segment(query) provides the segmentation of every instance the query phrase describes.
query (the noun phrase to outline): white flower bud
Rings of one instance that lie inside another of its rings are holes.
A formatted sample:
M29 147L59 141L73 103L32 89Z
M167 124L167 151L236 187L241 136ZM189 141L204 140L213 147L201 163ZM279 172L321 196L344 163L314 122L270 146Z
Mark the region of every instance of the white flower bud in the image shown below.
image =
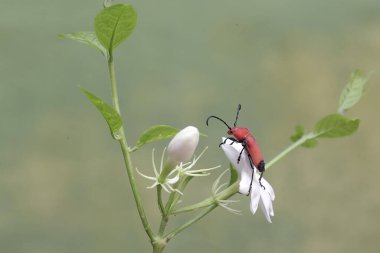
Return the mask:
M197 128L192 126L188 126L177 133L175 137L171 141L168 146L167 152L169 161L178 162L176 163L183 162L187 162L193 157L194 153L199 141L199 132Z

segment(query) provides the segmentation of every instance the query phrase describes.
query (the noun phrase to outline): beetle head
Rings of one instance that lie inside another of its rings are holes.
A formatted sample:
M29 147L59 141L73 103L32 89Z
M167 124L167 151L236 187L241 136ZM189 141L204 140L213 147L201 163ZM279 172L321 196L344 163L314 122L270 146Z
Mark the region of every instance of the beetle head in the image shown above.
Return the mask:
M241 109L241 105L239 103L238 106L235 120L234 125L234 127L232 128L222 119L216 116L209 116L206 121L206 125L208 126L208 122L210 118L214 118L217 119L226 125L229 130L228 130L227 134L232 135L233 135L234 129L236 129L236 126L239 115L239 113Z

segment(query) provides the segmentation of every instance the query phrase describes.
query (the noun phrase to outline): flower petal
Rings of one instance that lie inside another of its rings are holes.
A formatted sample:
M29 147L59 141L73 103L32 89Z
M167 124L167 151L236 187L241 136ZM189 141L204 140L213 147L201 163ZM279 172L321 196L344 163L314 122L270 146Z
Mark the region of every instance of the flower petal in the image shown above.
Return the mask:
M275 195L274 191L272 187L269 183L268 181L263 178L261 180L262 185L266 188L265 189L270 196L272 201L276 200L275 199Z
M243 170L241 174L241 177L239 185L239 191L241 194L248 195L249 192L251 187L252 176L253 170L252 170L249 172L245 170Z
M197 146L199 141L199 132L197 128L192 126L188 126L177 133L175 137L169 143L167 151L169 160L179 162L184 162L189 161L192 157Z
M248 194L251 187L252 176L253 170L251 166L251 164L248 157L244 151L241 155L240 154L243 147L240 143L231 141L231 140L222 137L222 141L226 143L222 145L221 146L225 154L229 160L240 173L240 179L239 192L246 195ZM238 158L240 155L240 159L239 164L238 162Z
M238 165L237 160L237 159L241 150L237 150L237 148L236 144L239 145L237 143L232 144L231 145L232 141L227 139L223 137L222 140L224 144L220 145L223 150L226 156L229 160L240 173L242 168L241 164L242 165L240 162ZM241 145L239 146L241 147Z
M261 196L260 200L259 205L263 212L268 222L272 223L270 216L274 216L273 207L272 200L271 202L271 197L269 194L269 193L262 189L260 194Z
M251 203L250 207L252 214L255 214L257 210L258 204L259 206L260 196L260 188L261 188L258 182L252 185L251 194ZM252 180L255 182L256 182L256 180Z
M175 177L171 178L167 178L166 181L169 185L172 185L178 182L179 178L179 177L178 173Z
M253 215L256 213L258 206L261 208L268 222L272 223L271 216L274 216L273 207L272 201L276 198L275 197L274 191L270 183L263 178L261 178L261 185L259 181L261 175L259 171L254 167L253 168L246 152L241 152L243 148L242 144L238 142L234 142L228 139L223 138L223 144L221 146L225 154L229 160L240 173L240 177L239 192L246 195L250 192L251 201L250 205L250 209ZM240 155L240 162L237 161ZM254 177L252 179L252 173L254 173Z

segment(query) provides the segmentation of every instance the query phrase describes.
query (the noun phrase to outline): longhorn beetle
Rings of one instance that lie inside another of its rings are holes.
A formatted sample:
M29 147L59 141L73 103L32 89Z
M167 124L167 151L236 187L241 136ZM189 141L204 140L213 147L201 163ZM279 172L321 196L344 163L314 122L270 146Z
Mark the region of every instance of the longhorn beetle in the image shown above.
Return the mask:
M229 139L233 141L231 145L235 142L241 143L243 147L238 157L237 162L238 163L240 162L241 156L245 149L247 155L249 159L250 164L253 171L251 181L251 185L253 180L254 170L255 166L261 174L259 180L261 186L264 187L261 183L262 176L265 170L265 163L258 145L254 137L247 128L239 127L236 126L239 115L241 109L241 105L239 103L237 110L236 116L233 128L232 128L222 119L216 116L209 116L206 121L206 124L208 127L210 118L214 118L219 120L227 126L228 130L227 134L234 137L229 137L222 143L219 145L225 144L226 140ZM251 189L250 187L248 195L250 194Z

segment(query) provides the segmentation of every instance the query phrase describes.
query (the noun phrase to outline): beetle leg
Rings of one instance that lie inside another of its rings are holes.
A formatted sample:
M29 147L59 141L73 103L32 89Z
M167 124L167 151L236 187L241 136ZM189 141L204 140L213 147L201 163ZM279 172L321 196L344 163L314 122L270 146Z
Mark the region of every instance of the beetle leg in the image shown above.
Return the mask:
M263 186L264 190L266 188L261 184L261 180L263 176L263 174L265 170L265 163L262 159L258 165L258 169L261 173L260 175L259 182L262 188Z
M247 196L251 194L250 193L252 188L253 177L255 172L255 167L254 167L251 155L247 152L248 157L249 159L250 165L252 169L252 173L250 185L249 191L247 195ZM262 171L259 179L260 186L264 188L265 191L265 187L262 185L261 181L263 174L264 171Z
M262 186L265 191L265 186L262 185L261 180L263 176L264 171L262 171L260 175L259 181L261 188Z
M249 159L250 165L252 169L251 179L249 191L247 195L248 196L250 195L252 188L252 184L255 171L255 169L253 168L255 168L253 164L251 155L247 152L248 157Z
M252 169L251 180L249 190L247 196L249 196L251 192L252 188L253 179L255 171L253 170Z
M244 146L241 151L238 157L237 162L238 164L240 162L242 154L245 149L245 146Z
M219 147L224 144L226 144L227 139L228 140L230 140L233 141L229 144L231 145L235 142L239 142L235 139L236 138L229 137L225 138L225 139L221 144L220 142Z
M243 151L246 150L246 140L244 139L241 143L243 147L242 150L241 150L237 160L237 164L238 163L240 162ZM249 153L247 151L247 153L249 157ZM252 164L251 165L252 167Z

